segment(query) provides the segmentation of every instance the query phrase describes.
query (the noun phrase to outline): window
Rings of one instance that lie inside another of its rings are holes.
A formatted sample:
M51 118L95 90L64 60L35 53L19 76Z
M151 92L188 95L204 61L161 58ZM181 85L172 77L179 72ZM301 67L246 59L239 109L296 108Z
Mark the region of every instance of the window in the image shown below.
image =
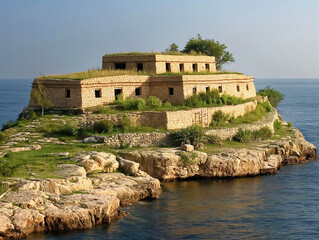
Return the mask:
M198 65L196 64L192 64L193 73L194 72L198 72Z
M126 68L126 63L115 63L115 69L118 70L125 70Z
M237 88L237 92L240 92L240 86L238 85L235 87Z
M118 99L118 95L122 94L122 89L120 88L118 89L114 89L114 93L115 99L116 101Z
M193 87L192 91L194 95L195 94L197 93L197 87Z
M219 87L218 85L218 89L219 93L222 93L223 91L221 84Z
M141 88L135 88L135 94L136 96L140 96L141 94Z
M71 96L71 90L70 89L66 89L66 98L70 98Z
M184 72L184 64L179 64L180 70L180 72Z
M210 92L210 87L208 86L206 86L206 92Z
M101 98L101 89L96 89L95 92L95 98Z
M209 64L205 64L205 67L206 71L210 71L210 65Z
M247 83L246 88L246 90L249 91L249 85Z
M143 71L143 63L137 63L137 71Z
M166 71L169 72L171 71L171 64L170 63L166 63L165 65L166 67Z
M169 95L174 95L174 88L169 88Z

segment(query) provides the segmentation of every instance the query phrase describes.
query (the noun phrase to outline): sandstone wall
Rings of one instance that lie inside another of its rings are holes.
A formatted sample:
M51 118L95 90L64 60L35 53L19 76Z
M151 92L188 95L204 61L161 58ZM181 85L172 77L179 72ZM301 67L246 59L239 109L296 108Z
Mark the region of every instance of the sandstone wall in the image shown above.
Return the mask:
M82 108L81 88L80 81L76 80L53 80L40 80L45 88L48 98L51 102L53 107L64 108ZM31 90L29 103L29 107L37 107L39 106L33 97L33 91L38 90L38 85L35 79L32 84L32 88ZM68 89L70 91L70 95L71 96L67 97L67 93Z
M124 97L137 97L146 98L149 96L155 96L164 101L168 101L175 104L182 103L185 98L192 95L194 91L198 93L220 88L222 93L244 98L250 98L256 96L253 78L244 75L228 74L223 74L219 75L190 75L168 76L127 75L113 76L81 80L61 80L53 79L43 80L43 86L47 89L48 95L54 107L61 108L87 108L113 102L115 99L115 92L119 90ZM36 106L35 100L31 98L29 107ZM67 98L67 91L70 91L70 96ZM139 89L139 96L136 92L136 89ZM33 83L33 90L37 85ZM97 97L96 91L100 92Z
M137 64L142 62L143 66L143 71L154 73L158 74L167 72L166 63L170 63L170 68L169 72L181 72L180 68L180 64L184 64L184 68L183 72L194 72L193 68L193 64L197 64L196 72L201 72L208 71L205 64L209 64L209 71L213 72L216 71L216 66L215 57L209 56L198 56L176 55L154 54L148 55L130 55L104 56L103 59L102 69L115 69L115 63L126 63L126 70L137 70Z

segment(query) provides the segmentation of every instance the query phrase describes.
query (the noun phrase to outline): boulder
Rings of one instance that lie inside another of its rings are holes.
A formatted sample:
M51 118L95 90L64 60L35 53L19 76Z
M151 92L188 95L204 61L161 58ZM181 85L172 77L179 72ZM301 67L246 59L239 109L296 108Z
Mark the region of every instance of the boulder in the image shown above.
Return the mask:
M85 143L103 143L104 141L104 137L102 136L94 136L86 138L82 141Z
M181 150L188 152L190 152L194 150L194 146L190 144L182 144L181 146Z
M98 172L113 172L117 170L119 166L119 164L116 160L116 159L115 155L109 153L99 152L88 152L90 153L82 154L74 158L73 160L80 165L82 165L85 169L87 173Z
M80 166L73 164L59 164L55 173L56 174L64 178L75 176L80 176L84 177L86 176L86 172L84 168Z
M139 170L139 165L141 164L119 157L117 157L117 159L119 163L121 169L126 173L130 175L132 175L137 174Z

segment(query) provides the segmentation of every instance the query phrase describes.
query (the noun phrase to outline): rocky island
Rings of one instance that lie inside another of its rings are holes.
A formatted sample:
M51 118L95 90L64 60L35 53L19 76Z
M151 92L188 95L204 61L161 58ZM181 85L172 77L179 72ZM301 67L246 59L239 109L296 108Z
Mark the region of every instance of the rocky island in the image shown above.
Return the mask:
M145 60L145 56L103 57L103 66L106 70L69 76L50 76L34 80L29 107L24 110L17 121L5 124L0 131L0 168L1 182L0 209L0 238L23 238L32 232L49 231L61 231L90 228L98 224L104 224L125 216L126 212L119 210L120 206L135 203L142 200L159 198L162 192L160 181L170 181L194 178L227 178L253 176L264 174L275 174L280 167L286 164L295 164L313 160L317 157L315 146L305 140L303 136L291 123L285 122L270 103L272 94L256 94L252 78L238 73L215 72L214 57L201 57L197 63L195 57L152 55ZM132 75L132 68L156 72L154 76ZM180 72L176 75L161 75L163 71ZM205 72L201 75L188 74L185 70L190 71ZM268 92L275 91L268 88ZM116 76L114 71L119 71ZM190 58L194 63L190 64Z

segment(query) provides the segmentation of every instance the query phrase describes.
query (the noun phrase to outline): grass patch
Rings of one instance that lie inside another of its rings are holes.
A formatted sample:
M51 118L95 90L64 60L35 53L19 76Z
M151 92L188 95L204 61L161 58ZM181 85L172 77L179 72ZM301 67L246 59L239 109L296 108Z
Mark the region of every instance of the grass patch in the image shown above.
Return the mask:
M181 157L182 160L184 164L189 165L196 163L196 161L195 161L198 156L199 155L195 152L189 152L181 151L181 149L178 153Z
M263 102L265 103L258 103L258 104L255 110L250 112L243 116L240 116L236 118L233 117L223 113L219 111L214 113L212 117L211 127L215 128L218 127L232 127L236 126L240 124L246 124L255 122L261 119L265 116L266 113L271 112L272 108L268 102Z
M256 141L258 141L270 138L272 135L271 131L269 128L265 127L255 131L248 130L244 130L240 128L236 134L233 138L233 140L238 142L245 143Z
M158 52L151 51L153 52L124 52L116 53L106 54L103 56L130 56L147 55L152 55L156 54L167 55L177 55L200 56L205 56L207 55L202 53L198 53L194 51L193 51L189 53L184 53L177 51Z

